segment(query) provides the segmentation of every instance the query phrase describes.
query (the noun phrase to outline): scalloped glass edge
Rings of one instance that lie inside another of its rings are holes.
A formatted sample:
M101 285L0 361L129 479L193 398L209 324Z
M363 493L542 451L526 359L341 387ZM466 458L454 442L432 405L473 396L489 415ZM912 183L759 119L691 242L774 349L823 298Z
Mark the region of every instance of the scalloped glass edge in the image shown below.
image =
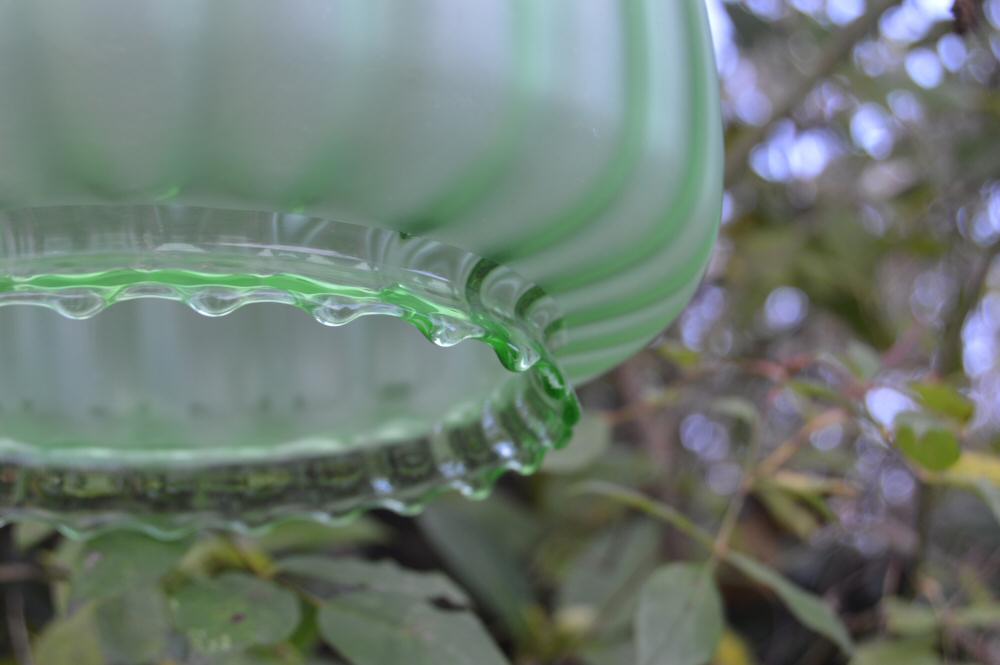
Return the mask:
M162 538L182 537L201 529L217 528L257 534L282 521L303 519L334 525L345 523L370 510L384 508L403 514L417 514L432 498L451 490L473 498L485 498L504 472L534 473L548 451L565 445L580 414L579 403L550 353L559 340L559 313L552 299L508 268L435 241L364 226L291 214L170 206L58 206L0 214L6 237L0 241L0 306L44 306L72 318L88 318L117 303L136 298L162 298L183 302L202 314L218 317L255 302L279 302L303 309L325 325L345 325L364 315L394 316L410 323L433 343L444 348L470 339L488 345L512 376L485 403L476 418L442 424L426 437L334 454L191 466L68 464L8 451L0 461L0 523L43 522L74 538L110 528L129 528ZM79 227L72 228L73 240L52 241L71 232L66 218L82 214L90 221L85 246L80 246ZM460 279L427 270L427 261L453 266ZM204 270L206 251L219 272ZM175 219L171 225L150 226L166 217ZM149 238L153 227L163 237Z

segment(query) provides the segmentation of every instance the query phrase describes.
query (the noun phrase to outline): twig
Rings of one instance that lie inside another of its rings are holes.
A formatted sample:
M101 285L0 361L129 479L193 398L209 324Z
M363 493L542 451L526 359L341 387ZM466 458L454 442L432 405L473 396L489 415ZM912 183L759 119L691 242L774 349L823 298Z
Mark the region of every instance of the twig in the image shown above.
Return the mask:
M18 665L34 665L30 642L30 636L27 628L24 610L24 602L21 590L17 585L7 589L5 594L6 614L6 619L12 652Z
M217 536L226 546L234 556L241 566L242 566L249 572L259 577L267 579L271 578L274 573L273 566L266 562L256 560L252 553L248 552L244 547L238 536L227 532L220 532Z
M940 350L934 362L934 370L940 376L947 376L962 369L962 332L964 324L970 313L982 297L992 264L1000 253L1000 241L990 246L979 259L966 283L960 292L958 300L947 318L943 329ZM931 518L938 490L917 474L916 505L914 520L914 529L917 535L917 544L914 567L918 574L923 569L930 552L930 540Z
M987 249L979 259L966 283L960 292L958 300L946 320L943 331L941 349L934 363L935 372L940 376L946 376L960 370L962 366L962 331L965 322L971 312L983 295L991 266L1000 253L1000 242L996 242Z
M0 564L0 584L9 584L27 581L50 581L58 579L62 579L66 577L66 572L58 569L47 569L34 564L22 562L10 562Z
M619 425L650 416L665 408L675 405L681 396L681 388L709 378L728 369L744 371L751 376L762 378L781 387L791 379L793 374L810 365L820 364L851 380L851 375L840 366L810 355L804 355L783 363L765 359L737 359L703 363L699 368L687 371L671 381L669 385L649 395L645 395L636 382L635 372L626 366L619 368L616 380L625 405L617 409L604 411L602 415L610 425ZM644 361L642 356L638 356L631 362L640 367Z
M731 539L747 496L752 490L755 484L756 474L754 470L759 450L760 437L759 422L755 421L752 426L749 444L743 466L741 482L728 506L717 531L711 557L711 566L717 565L719 559L725 556L728 551Z
M964 34L976 27L979 22L982 10L974 0L955 0L951 10L954 20L954 29L957 34Z
M31 653L30 638L24 612L24 600L19 584L10 584L5 589L3 594L6 623L12 654L18 665L33 665L34 661ZM0 556L3 562L9 562L14 553L13 526L10 525L0 528Z
M959 629L953 629L945 625L945 634L959 646L968 654L979 662L985 665L1000 665L1000 657L986 644L984 639L973 632Z
M758 466L755 472L757 478L772 476L776 472L796 454L814 432L824 429L832 425L841 423L848 419L848 413L840 408L831 408L817 415L804 424L792 437L786 440L771 452Z
M604 481L587 481L575 487L572 493L585 494L593 494L610 498L624 505L657 518L669 524L708 550L713 551L715 543L711 534L682 513L667 504L657 502L638 492Z
M751 150L764 139L778 121L792 113L819 81L829 76L843 63L855 45L876 26L882 14L891 7L899 3L899 0L877 0L870 5L865 14L830 38L813 66L805 75L795 82L781 101L776 104L770 120L763 125L751 128L737 138L727 150L725 177L726 183L733 183L745 166Z
M673 456L671 427L660 408L669 404L671 397L671 390L664 391L662 399L647 400L645 395L646 385L641 372L643 359L641 355L623 365L615 372L615 383L629 411L624 419L620 417L616 422L633 421L640 434L642 444L651 459L665 468L669 468ZM676 398L677 392L673 391L672 397ZM616 424L614 418L611 423Z
M672 405L677 401L678 393L676 389L665 389L637 402L632 402L621 408L611 411L607 411L602 414L609 425L615 426L646 418L656 413L662 409Z

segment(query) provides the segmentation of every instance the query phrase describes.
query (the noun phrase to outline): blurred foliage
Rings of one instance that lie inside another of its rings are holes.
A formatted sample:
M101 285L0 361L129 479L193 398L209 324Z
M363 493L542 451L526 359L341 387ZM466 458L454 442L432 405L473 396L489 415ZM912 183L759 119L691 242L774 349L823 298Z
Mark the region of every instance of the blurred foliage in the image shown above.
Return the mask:
M34 523L5 528L1 572L7 621L6 662L49 664L195 665L444 664L676 665L1000 663L1000 262L1000 0L710 0L727 133L727 186L720 243L701 290L673 328L634 360L580 391L588 412L569 448L551 455L536 477L507 477L487 502L442 498L416 520L379 512L343 528L289 522L260 537L208 534L190 542L162 543L134 533L108 533L79 544Z

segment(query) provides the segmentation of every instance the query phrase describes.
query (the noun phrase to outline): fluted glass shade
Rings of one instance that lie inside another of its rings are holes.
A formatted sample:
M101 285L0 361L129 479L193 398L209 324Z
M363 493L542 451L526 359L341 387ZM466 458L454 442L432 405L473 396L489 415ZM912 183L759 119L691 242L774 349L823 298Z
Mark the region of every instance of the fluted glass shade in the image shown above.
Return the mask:
M128 523L166 532L205 526L257 526L294 514L336 520L379 505L410 512L444 488L481 496L503 470L535 470L547 450L565 443L580 412L572 387L606 371L646 344L676 316L697 285L715 238L721 197L721 138L716 86L704 9L699 0L42 0L0 3L0 519L45 519L69 529Z

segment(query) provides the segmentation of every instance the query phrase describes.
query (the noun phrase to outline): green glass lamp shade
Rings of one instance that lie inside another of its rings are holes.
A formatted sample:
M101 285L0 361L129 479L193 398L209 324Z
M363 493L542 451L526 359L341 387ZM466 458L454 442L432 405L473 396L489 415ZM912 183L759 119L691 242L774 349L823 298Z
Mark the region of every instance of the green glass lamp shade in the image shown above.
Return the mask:
M409 512L446 487L481 496L502 471L536 469L546 451L566 442L580 411L572 387L608 370L650 341L683 308L704 269L716 233L721 199L721 130L705 8L695 0L0 0L0 519L45 519L69 529L128 523L165 531L207 526L255 526L294 514L337 520L379 505Z

